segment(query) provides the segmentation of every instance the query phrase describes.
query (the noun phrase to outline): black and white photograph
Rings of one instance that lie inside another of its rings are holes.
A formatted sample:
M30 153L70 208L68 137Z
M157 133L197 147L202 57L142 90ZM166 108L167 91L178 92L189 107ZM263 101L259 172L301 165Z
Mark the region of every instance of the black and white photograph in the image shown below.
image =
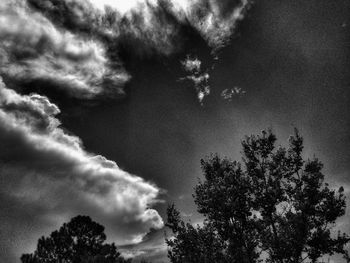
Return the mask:
M350 0L0 0L0 263L350 263Z

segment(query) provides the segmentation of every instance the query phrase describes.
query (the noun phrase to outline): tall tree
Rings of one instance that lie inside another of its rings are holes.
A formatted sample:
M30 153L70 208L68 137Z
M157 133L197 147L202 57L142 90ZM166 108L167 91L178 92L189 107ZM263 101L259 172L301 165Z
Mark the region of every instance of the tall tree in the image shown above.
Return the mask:
M193 196L199 212L205 217L203 227L186 224L181 220L179 213L173 205L168 208L168 227L173 231L174 237L166 241L169 247L169 256L172 262L207 262L190 260L195 251L203 257L207 251L206 242L195 242L207 238L204 233L210 225L213 240L209 242L216 245L221 256L221 262L245 262L249 263L261 261L279 263L317 262L319 258L326 254L340 253L347 257L347 252L344 247L350 240L349 236L344 233L334 233L333 229L337 218L344 215L346 206L343 186L336 190L330 189L328 184L324 182L324 175L322 171L323 164L316 158L304 160L302 156L303 140L296 129L294 136L290 136L288 148L276 147L276 136L270 131L263 131L261 135L247 137L242 141L243 151L243 157L241 162L234 161L214 155L201 161L204 178L195 187ZM193 249L188 249L189 239Z
M38 241L37 248L35 252L31 254L23 254L21 258L22 263L114 263L131 262L129 261L125 261L120 255L114 243L110 244L105 243L106 237L103 226L91 220L91 218L87 216L79 216L73 217L69 223L64 223L60 229L51 233L49 237L41 237Z

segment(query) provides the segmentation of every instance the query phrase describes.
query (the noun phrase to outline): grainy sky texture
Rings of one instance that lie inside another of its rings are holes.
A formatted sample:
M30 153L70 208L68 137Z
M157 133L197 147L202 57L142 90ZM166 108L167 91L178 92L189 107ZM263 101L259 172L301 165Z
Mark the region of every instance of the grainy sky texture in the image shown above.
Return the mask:
M0 254L1 262L19 262L20 254L33 251L38 238L49 233L77 214L85 214L105 226L109 241L116 242L123 254L138 259L145 258L157 262L167 262L163 223L167 204L174 201L187 219L199 223L191 195L195 184L201 176L200 159L214 152L240 160L240 142L244 135L259 133L262 129L271 128L280 139L278 143L284 145L296 126L305 138L305 157L316 155L325 165L326 180L333 186L343 186L350 197L350 0L294 0L290 1L266 0L251 2L247 0L47 0L0 0L0 10ZM346 216L339 220L338 227L349 232L349 208ZM334 262L343 262L334 256Z

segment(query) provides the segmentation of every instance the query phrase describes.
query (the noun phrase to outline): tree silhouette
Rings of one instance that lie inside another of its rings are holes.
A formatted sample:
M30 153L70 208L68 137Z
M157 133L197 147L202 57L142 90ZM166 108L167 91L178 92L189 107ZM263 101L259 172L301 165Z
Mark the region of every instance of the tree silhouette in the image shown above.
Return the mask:
M181 220L179 211L175 208L174 204L168 207L168 221L166 225L173 231L175 238L166 240L167 245L172 249L168 251L168 256L172 262L181 263L179 262L194 263L203 262L207 263L214 262L226 262L225 256L223 252L224 248L225 248L222 241L215 230L212 225L205 221L203 227L194 227L189 223L185 223Z
M73 218L68 223L64 223L60 229L51 233L49 237L41 237L38 241L37 248L35 252L31 254L23 254L21 258L22 263L113 263L132 262L123 259L117 249L114 243L110 244L104 243L106 239L103 226L91 220L91 218L87 216L82 216L80 215Z
M349 257L344 247L350 240L349 236L343 233L334 233L333 229L336 219L344 215L346 206L343 186L337 190L330 189L328 184L324 182L324 176L321 171L323 164L316 158L304 160L302 156L303 140L296 129L294 136L289 137L289 148L275 147L276 137L271 131L263 131L261 135L247 137L242 141L243 151L243 157L242 162L233 161L214 155L201 161L204 179L195 186L194 197L198 212L205 217L203 226L194 226L181 220L179 212L173 205L168 207L168 216L167 225L172 231L174 236L166 240L169 249L168 254L171 262L178 263L205 262L228 262L251 263L255 262L286 263L315 262L324 255L338 253L343 254L345 258ZM208 254L215 257L211 260L207 260Z

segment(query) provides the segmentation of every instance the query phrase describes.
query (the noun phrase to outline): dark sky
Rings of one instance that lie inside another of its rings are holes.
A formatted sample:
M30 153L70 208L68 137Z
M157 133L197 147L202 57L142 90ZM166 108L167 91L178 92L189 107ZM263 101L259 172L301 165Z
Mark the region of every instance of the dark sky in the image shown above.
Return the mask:
M340 0L328 1L324 0L294 1L266 0L256 1L240 21L226 19L224 10L236 8L238 2L223 1L224 8L220 9L218 23L236 23L236 27L222 45L216 42L217 47L210 42L211 32L204 32L196 28L197 16L187 18L190 22L178 21L178 17L157 7L155 14L168 23L172 33L163 34L156 23L148 35L135 37L128 31L115 39L109 39L93 26L86 28L83 18L77 23L73 14L68 13L62 18L49 8L40 6L41 1L30 0L27 8L44 15L56 26L79 36L92 36L109 48L108 59L116 64L108 64L112 73L121 76L124 71L131 77L128 81L117 81L118 92L112 94L107 92L96 99L89 98L77 88L64 88L72 84L55 78L51 79L41 76L24 81L15 81L13 75L1 67L1 75L7 88L14 90L23 97L33 91L48 97L61 110L55 118L60 119L62 129L68 136L75 135L81 139L83 151L100 155L117 163L120 169L154 184L159 191L158 198L165 202L156 203L153 207L164 220L166 204L174 202L183 213L185 219L199 220L192 198L193 187L201 176L200 159L214 152L239 161L241 148L240 143L245 135L255 134L269 127L277 134L279 144L285 145L295 126L299 129L305 140L305 157L317 156L325 165L326 180L333 186L344 185L346 193L350 197L350 117L350 1ZM140 227L140 222L132 217L126 228L139 230L122 232L118 227L120 209L116 207L116 215L105 211L98 217L99 210L88 204L83 208L71 207L67 209L59 201L54 201L51 210L41 204L41 199L45 197L45 191L34 201L26 203L17 195L10 194L4 190L10 186L17 191L28 191L24 177L40 182L33 189L50 187L40 178L50 171L49 166L59 168L53 180L64 182L68 179L60 174L71 170L60 166L70 166L72 162L62 157L63 162L44 157L39 146L32 150L30 140L23 135L8 135L5 123L0 131L0 141L10 148L16 146L15 150L5 150L0 156L3 161L0 200L5 212L0 218L2 222L0 246L0 257L6 258L6 262L19 262L13 258L29 247L18 239L33 243L41 234L48 233L76 212L84 212L102 221L107 227L107 236L144 234L153 223ZM120 246L123 250L146 257L146 252L155 263L165 259L163 228L146 235L139 244ZM208 73L209 79L197 82L185 76L193 73L180 63L187 59L197 58L202 63L196 76ZM22 58L11 49L16 59L11 58L10 64L4 59L2 63L7 67L12 63L18 68ZM350 231L349 213L339 221L339 226L346 231ZM210 93L200 102L198 96L204 84L210 86ZM231 99L224 99L221 95L223 91L237 88ZM20 103L14 102L17 114L30 111ZM12 115L12 108L0 100L0 109ZM11 34L0 28L0 37L5 40ZM36 127L35 134L51 134L51 130L45 127L45 133ZM40 49L38 57L47 59L48 55ZM153 190L141 190L135 194L147 192L146 196L152 195ZM130 27L131 22L116 21L125 24L123 29ZM61 220L47 220L61 214ZM52 195L49 199L61 199L60 195ZM16 233L19 237L10 237L11 232ZM20 203L24 208L13 209ZM99 186L98 179L90 179ZM69 196L76 196L74 188ZM102 85L101 90L110 89ZM1 50L6 50L7 46L3 45Z
M126 67L133 77L127 87L127 97L118 103L110 102L99 105L73 117L63 115L65 127L79 135L87 148L118 162L120 167L154 182L167 191L170 199L175 199L183 195L190 195L197 178L201 175L199 160L209 154L217 152L239 160L240 141L245 135L254 134L271 127L277 134L280 139L280 143L285 144L294 127L299 128L305 139L306 145L310 158L314 153L325 162L326 169L335 176L344 176L349 171L350 155L346 153L350 144L348 111L349 113L349 29L343 25L347 23L349 11L347 2L313 1L294 1L290 3L283 3L279 1L261 1L253 6L246 19L240 25L236 36L227 47L219 51L219 58L210 74L210 84L213 94L207 98L203 106L196 102L194 91L176 79L182 74L179 62L189 51L184 47L184 52L168 57L137 58L130 56L125 57ZM211 49L197 36L193 35L189 42L198 44L193 52L209 67L214 63L210 56ZM235 86L242 87L247 93L243 96L235 99L231 102L223 101L220 95L221 91Z

